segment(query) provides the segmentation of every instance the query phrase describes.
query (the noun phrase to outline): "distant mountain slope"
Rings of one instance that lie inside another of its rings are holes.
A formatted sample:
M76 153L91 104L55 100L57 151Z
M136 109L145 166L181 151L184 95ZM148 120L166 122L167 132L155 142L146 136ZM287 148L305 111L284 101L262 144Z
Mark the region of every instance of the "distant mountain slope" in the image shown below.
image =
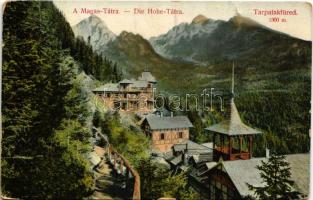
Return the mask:
M146 65L154 61L162 59L154 50L147 40L146 40L141 36L137 34L135 34L128 32L124 31L113 41L108 43L108 47L109 51L103 53L107 56L115 60L118 60L120 64L129 65L140 64L141 65L145 64ZM132 66L135 67L137 66Z
M100 51L104 49L102 48L106 49L106 44L107 46L108 42L113 41L116 37L115 35L106 25L100 18L94 15L91 15L91 16L72 27L75 36L79 36L84 38L83 39L87 42L88 42L88 37L90 37L90 43L95 51Z
M161 81L159 87L169 91L181 92L194 89L198 90L209 85L216 87L225 87L228 83L228 75L232 61L236 60L236 72L242 79L252 77L259 77L262 75L302 69L306 70L310 69L311 61L311 42L304 41L269 29L248 18L238 15L227 21L209 19L202 15L200 15L193 19L191 23L183 23L174 27L167 33L156 38L152 38L149 42L138 34L135 34L124 31L110 40L99 43L92 43L93 47L104 56L117 63L119 67L124 73L126 77L130 78L138 75L143 70L147 68ZM93 24L104 24L100 19L92 20L88 19L84 20L85 25L79 28L85 27L88 33L84 33L84 29L75 32L81 32L81 36L88 38L89 30L96 29ZM243 90L246 88L252 88L250 82L244 82L241 86ZM265 80L262 81L267 83L260 85L259 89L267 89L270 87ZM102 33L111 32L106 26ZM95 41L94 37L98 34L91 35L91 41ZM260 78L252 83L258 85L256 81L261 80ZM278 84L279 86L288 87L286 84L282 85ZM97 21L97 23L87 23L90 22Z
M297 56L306 57L310 52L311 42L304 41L270 29L248 18L239 15L235 16L228 21L216 20L209 19L199 14L190 24L182 23L174 27L164 34L157 37L153 37L149 40L156 52L165 57L170 59L186 61L204 65L213 64L224 59L233 60L249 60L253 57L257 56L265 59L268 58L272 60L274 56L278 60L288 60L290 56L293 57ZM274 61L275 67L280 68L283 63L279 63Z
M119 67L123 72L125 77L132 78L138 76L144 69L149 69L158 80L160 80L160 88L167 89L170 91L176 91L181 90L181 87L188 88L188 81L190 82L197 74L190 74L190 70L197 68L191 64L188 64L181 62L172 61L163 57L156 53L150 43L140 35L124 31L117 36L113 37L110 37L110 40L105 40L105 37L98 37L100 32L110 34L111 32L98 17L90 16L90 17L82 21L73 28L76 36L82 37L87 41L90 35L90 40L94 50L100 53L107 58L117 63ZM176 79L170 79L167 77L176 77L184 82L178 85ZM165 72L167 76L163 76Z
M156 53L150 43L139 34L134 34L129 32L123 31L116 39L108 44L108 51L104 52L104 55L113 60L118 62L120 66L124 71L125 76L130 78L135 77L140 74L143 70L148 69L151 71L154 76L158 79L160 88L167 89L170 91L176 91L181 89L181 87L188 88L188 82L189 82L196 77L197 73L191 74L190 71L192 69L196 69L197 67L193 65L180 62L172 61L163 57ZM184 81L180 84L177 84L177 80ZM176 78L169 78L174 77Z

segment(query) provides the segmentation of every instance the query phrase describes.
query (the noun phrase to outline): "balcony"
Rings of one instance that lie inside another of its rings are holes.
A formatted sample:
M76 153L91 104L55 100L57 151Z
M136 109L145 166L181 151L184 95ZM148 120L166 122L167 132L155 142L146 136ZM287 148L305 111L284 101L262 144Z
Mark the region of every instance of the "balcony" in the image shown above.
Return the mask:
M213 154L214 156L214 160L218 161L221 156L223 159L224 160L236 160L240 159L245 160L250 159L250 153L247 151L239 151L238 149L232 148L230 153L229 148L230 147L216 147Z

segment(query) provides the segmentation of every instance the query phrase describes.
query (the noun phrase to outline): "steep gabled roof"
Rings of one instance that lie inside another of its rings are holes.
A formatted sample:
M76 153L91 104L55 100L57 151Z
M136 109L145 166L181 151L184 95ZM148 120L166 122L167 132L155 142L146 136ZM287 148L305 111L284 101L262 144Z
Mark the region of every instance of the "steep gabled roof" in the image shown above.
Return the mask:
M137 78L140 80L145 80L149 82L156 83L157 82L155 78L150 72L146 71L144 72L142 72L141 77Z
M246 135L257 134L261 133L261 131L254 129L248 126L241 121L238 111L234 102L234 100L232 97L230 105L230 110L229 115L228 115L226 120L222 121L222 122L211 126L205 129L207 130L218 133L220 133L232 136L233 135Z
M233 62L232 71L232 82L231 91L232 95L230 103L230 108L228 114L227 119L223 121L222 122L211 126L205 129L214 132L228 135L232 136L233 135L248 135L257 134L261 133L261 132L248 126L242 122L235 104L234 99L234 64Z
M251 185L261 187L265 185L265 184L260 176L260 171L255 166L261 165L261 161L267 162L268 158L263 157L261 158L254 158L247 160L223 161L221 163L240 194L240 195L244 196L249 195L254 195L254 191L249 190L247 183ZM308 195L309 193L309 185L310 179L309 181L310 163L310 154L291 154L286 156L286 161L290 164L291 178L295 183L294 188L295 189L303 194Z
M148 115L145 120L146 120L149 125L151 130L159 130L170 129L183 128L187 128L194 127L186 116L181 116L167 117L163 117L155 115Z
M261 161L267 161L267 158L251 158L253 159L246 160L224 161L223 160L222 164L228 175L237 189L241 196L253 195L254 191L249 190L247 183L248 183L256 187L261 187L265 186L260 176L260 172L256 167L256 166L261 165Z

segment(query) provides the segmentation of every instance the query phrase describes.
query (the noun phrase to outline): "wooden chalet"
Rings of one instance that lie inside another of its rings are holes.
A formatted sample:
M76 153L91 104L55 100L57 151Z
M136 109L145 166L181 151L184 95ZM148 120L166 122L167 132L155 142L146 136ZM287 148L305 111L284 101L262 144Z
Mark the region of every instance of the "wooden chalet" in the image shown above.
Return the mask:
M124 79L117 83L109 83L99 87L92 91L103 100L107 108L113 110L118 110L124 112L128 112L144 114L152 113L154 110L154 104L153 89L157 82L150 72L146 71L141 73L141 75L137 80L131 79L133 80Z
M222 161L222 159L218 162L210 162L204 163L198 168L194 168L189 175L191 184L196 191L200 193L202 199L215 200L242 199L248 196L254 197L254 191L249 190L247 183L251 185L261 187L265 185L260 175L260 171L255 167L261 164L261 161L267 162L268 158L263 157L261 158L254 158L247 160ZM286 161L290 164L291 178L295 183L293 190L300 192L300 198L307 198L309 191L309 186L310 180L308 175L310 167L310 154L293 154L289 155L286 155Z
M170 151L173 145L178 144L186 143L189 139L189 128L193 127L187 116L167 116L155 115L151 114L147 115L141 124L141 127L144 131L147 136L151 138L152 148L160 152L166 152Z

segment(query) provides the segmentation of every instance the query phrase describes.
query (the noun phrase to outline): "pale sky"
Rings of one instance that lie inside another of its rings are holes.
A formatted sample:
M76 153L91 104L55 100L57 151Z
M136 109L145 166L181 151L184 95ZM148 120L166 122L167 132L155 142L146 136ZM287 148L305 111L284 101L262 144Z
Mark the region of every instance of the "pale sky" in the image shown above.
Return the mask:
M121 14L107 14L101 13L96 15L102 19L111 31L118 35L122 31L126 31L140 34L147 39L153 36L157 36L165 33L174 26L183 22L191 22L193 18L200 14L212 19L216 19L227 20L235 15L236 11L243 16L248 17L272 29L283 32L295 37L307 40L312 40L311 27L312 29L312 9L309 3L295 2L207 2L115 2L93 1L54 1L57 7L62 11L72 27L73 26L90 15L81 13L81 8L102 10L105 8L118 9ZM254 9L263 10L272 10L280 9L292 11L296 9L297 15L287 15L269 16L255 15ZM152 15L147 13L148 8L159 9L179 9L184 13L180 15L171 15L165 14L161 15ZM145 10L145 14L138 14L136 16L133 12L135 8L139 8ZM285 22L270 22L271 17L276 17L287 20ZM76 7L78 13L73 13Z

